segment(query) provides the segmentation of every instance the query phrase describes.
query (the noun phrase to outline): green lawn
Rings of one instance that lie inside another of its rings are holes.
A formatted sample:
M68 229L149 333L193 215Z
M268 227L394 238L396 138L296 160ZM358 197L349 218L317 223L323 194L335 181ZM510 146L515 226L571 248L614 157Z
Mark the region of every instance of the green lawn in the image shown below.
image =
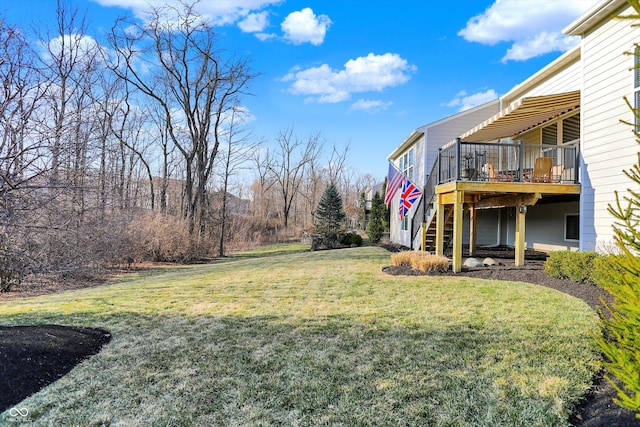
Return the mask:
M586 393L597 366L598 352L590 335L597 327L596 315L585 303L562 293L528 284L445 277L390 277L380 270L390 263L389 253L376 247L302 253L300 245L284 245L209 265L166 269L119 279L110 285L3 303L0 309L1 324L53 323L107 328L114 338L100 353L75 368L70 374L18 405L28 409L33 426L223 426L319 425L398 426L566 426L572 406ZM13 419L7 411L0 416L0 425L11 425Z

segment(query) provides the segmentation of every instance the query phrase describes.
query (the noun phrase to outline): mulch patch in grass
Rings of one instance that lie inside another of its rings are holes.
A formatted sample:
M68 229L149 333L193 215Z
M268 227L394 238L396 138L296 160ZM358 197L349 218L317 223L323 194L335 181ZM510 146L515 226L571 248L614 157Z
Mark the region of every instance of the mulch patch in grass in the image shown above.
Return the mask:
M91 356L98 353L104 344L108 343L111 338L110 333L104 330L54 325L38 325L36 326L0 326L0 412L11 408L22 400L65 375L76 365Z

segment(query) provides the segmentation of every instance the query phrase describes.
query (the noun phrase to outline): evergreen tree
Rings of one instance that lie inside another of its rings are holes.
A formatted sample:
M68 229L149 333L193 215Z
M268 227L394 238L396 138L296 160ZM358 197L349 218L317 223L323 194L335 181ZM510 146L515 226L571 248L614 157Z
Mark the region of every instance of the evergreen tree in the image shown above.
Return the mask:
M621 406L633 410L640 419L640 260L638 256L640 252L640 151L636 163L630 170L624 170L625 175L633 181L635 189L628 188L626 195L622 196L616 191L616 206L609 205L608 209L615 219L613 227L617 246L621 251L620 255L610 257L613 263L612 268L608 270L609 282L607 289L615 298L611 306L604 304L608 313L601 313L602 335L597 341L606 358L605 366L610 374L616 377L622 384L622 388L608 377L609 380L617 392L616 403ZM629 0L637 14L624 18L640 19L640 5L638 0ZM640 130L636 123L626 123L631 125L637 142L640 143ZM640 122L640 111L627 102L634 114L636 121Z
M386 193L387 181L387 177L385 177L383 184L382 191L382 195L381 197L383 201L384 217L383 215L384 231L390 232L390 217L391 213L389 208L385 205L384 204L384 196Z
M315 229L317 233L326 237L338 240L338 236L345 228L344 222L346 217L343 207L343 202L334 184L332 182L324 192L320 200L315 213Z
M383 198L377 191L372 200L372 204L369 223L367 227L367 234L372 244L373 243L378 243L381 239L385 229L385 207Z

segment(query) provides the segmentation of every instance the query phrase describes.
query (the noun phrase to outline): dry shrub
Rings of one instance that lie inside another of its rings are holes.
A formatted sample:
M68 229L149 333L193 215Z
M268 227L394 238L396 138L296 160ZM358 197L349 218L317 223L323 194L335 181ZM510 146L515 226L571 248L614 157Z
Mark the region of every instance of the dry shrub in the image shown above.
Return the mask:
M141 215L130 223L131 240L135 242L132 249L133 254L127 254L136 260L145 260L157 262L173 262L186 263L195 259L195 243L189 233L187 221L172 215L153 214Z
M391 255L392 265L397 266L411 266L411 261L413 252L409 251L400 251L402 252L395 253Z
M393 266L409 266L415 270L419 270L423 272L440 272L448 270L450 264L449 259L443 256L434 255L427 252L422 252L404 251L391 255Z
M449 259L443 256L428 254L430 253L418 252L413 256L411 261L411 265L413 269L418 270L425 272L440 272L448 270L449 266Z

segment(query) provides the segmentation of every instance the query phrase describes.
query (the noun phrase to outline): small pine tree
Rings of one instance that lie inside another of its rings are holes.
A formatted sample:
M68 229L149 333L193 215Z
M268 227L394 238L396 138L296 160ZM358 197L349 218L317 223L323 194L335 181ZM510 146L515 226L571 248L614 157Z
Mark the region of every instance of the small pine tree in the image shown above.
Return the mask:
M343 207L343 202L333 182L325 190L320 200L315 213L315 229L317 233L327 238L339 240L340 233L344 231L345 227L344 223L346 216Z
M615 217L614 230L616 243L623 254L611 258L614 267L608 270L608 282L607 290L614 296L614 302L611 306L605 305L608 315L601 315L602 337L598 337L598 343L607 360L605 364L609 372L623 384L622 388L608 378L616 390L618 397L615 401L618 405L633 410L640 419L640 257L640 192L628 189L628 196L621 197L616 191L616 206L609 206L608 210ZM638 162L629 170L623 171L640 187L640 153L638 153Z
M390 217L391 213L389 208L385 205L383 203L384 213L383 220L384 226L384 230L388 232L390 231ZM387 178L386 176L383 183L382 192L383 198L386 193L387 182Z
M378 243L381 239L385 229L384 219L385 213L385 208L384 201L378 192L376 192L372 200L372 205L370 215L370 220L366 231L372 244Z
M609 373L617 378L622 385L621 387L609 377L606 377L617 391L615 403L636 413L636 417L640 418L640 257L640 190L640 151L636 163L630 170L624 170L625 175L633 181L636 190L629 188L623 197L616 191L616 206L609 205L608 209L615 219L613 226L616 244L622 252L620 256L610 257L614 265L608 272L608 282L607 290L615 297L612 305L605 305L606 313L601 313L602 336L597 339L599 346L606 358L605 364ZM638 14L624 18L640 20L640 5L638 0L628 0ZM632 126L636 142L640 144L640 133L637 124L624 122ZM626 100L635 117L636 121L640 120L640 111L632 106L630 102Z

